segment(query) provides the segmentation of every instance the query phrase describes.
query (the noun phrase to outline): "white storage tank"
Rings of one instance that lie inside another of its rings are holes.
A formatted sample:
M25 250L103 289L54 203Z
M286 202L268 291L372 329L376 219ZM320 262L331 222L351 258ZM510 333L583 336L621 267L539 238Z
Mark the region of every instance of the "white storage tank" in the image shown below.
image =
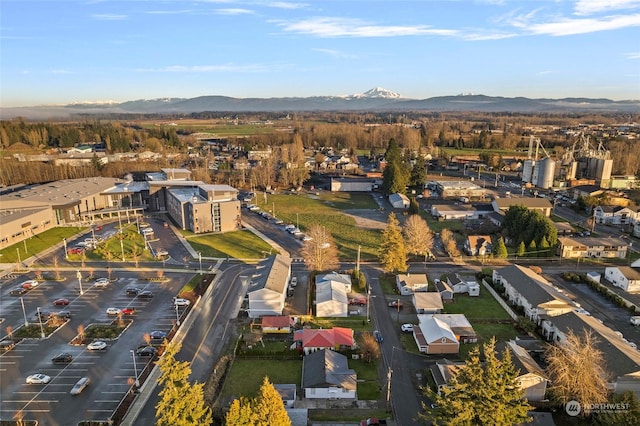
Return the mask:
M555 173L555 168L556 164L555 160L550 158L546 158L540 161L539 161L536 167L538 169L537 180L535 183L537 187L541 188L546 189L553 187L553 180Z
M528 159L524 161L523 168L522 182L532 183L533 171L535 164L535 160Z

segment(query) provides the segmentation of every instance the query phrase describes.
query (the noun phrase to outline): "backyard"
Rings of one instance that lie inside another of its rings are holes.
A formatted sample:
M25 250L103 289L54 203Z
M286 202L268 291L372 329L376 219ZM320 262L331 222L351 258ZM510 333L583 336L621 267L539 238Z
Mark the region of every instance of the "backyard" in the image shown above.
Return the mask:
M261 210L275 212L275 216L287 223L296 224L303 232L315 224L320 224L332 235L338 247L340 260L353 259L357 257L358 247L361 247L361 260L377 259L380 234L379 230L359 226L352 216L345 214L345 210L353 215L360 211L364 213L371 212L378 212L378 207L371 194L365 193L324 192L283 195L269 195L265 198L261 193L256 196L256 203Z

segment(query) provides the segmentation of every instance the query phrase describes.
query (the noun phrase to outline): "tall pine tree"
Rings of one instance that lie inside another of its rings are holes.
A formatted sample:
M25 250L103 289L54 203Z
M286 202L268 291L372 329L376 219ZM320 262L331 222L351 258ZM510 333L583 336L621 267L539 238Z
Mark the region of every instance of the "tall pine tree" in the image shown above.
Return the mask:
M380 262L386 272L404 272L407 268L407 252L401 228L399 222L394 213L390 213L388 217L387 227L382 231L382 240L379 251Z

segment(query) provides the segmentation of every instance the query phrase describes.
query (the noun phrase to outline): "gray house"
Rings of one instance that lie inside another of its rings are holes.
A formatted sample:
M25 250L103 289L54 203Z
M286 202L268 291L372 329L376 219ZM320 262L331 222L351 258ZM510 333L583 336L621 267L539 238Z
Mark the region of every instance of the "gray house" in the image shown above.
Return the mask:
M354 370L348 368L348 360L346 356L332 350L324 349L304 355L303 366L302 386L305 398L314 399L356 399L357 380L357 376Z

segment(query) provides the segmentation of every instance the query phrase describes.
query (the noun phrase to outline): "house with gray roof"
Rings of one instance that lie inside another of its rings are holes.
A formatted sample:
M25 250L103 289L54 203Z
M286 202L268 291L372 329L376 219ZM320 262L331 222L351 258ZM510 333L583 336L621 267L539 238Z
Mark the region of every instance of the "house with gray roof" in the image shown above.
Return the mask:
M578 313L572 311L564 314L544 319L542 326L543 335L549 340L561 345L566 339L567 334L571 331L578 334L584 331L590 332L596 337L595 342L596 348L601 351L606 362L605 367L610 374L609 383L611 389L616 393L622 393L626 391L634 391L636 397L640 396L640 352L635 349L620 335L591 316Z
M605 267L605 278L614 285L630 293L640 293L640 267L622 266Z
M304 397L310 399L357 399L357 375L354 370L348 368L348 357L332 350L323 349L306 355L303 360L302 388L304 392Z
M493 200L492 205L495 212L506 212L511 206L522 205L531 210L539 210L545 217L550 217L552 208L551 202L546 198L516 197L510 198L497 198Z
M285 304L285 300L287 287L291 273L291 258L279 254L270 257L258 264L255 272L251 278L247 294L249 301L249 305L248 314L250 318L258 318L263 316L282 315Z
M627 255L627 251L629 248L629 243L623 239L619 238L586 237L570 238L568 237L558 238L558 244L557 253L560 257L565 258L617 258L624 259Z
M496 345L497 355L501 358L505 349L510 352L512 364L519 373L516 379L520 388L524 393L524 397L531 402L539 402L545 399L546 391L549 381L544 371L540 366L527 351L524 347L520 346L514 339L506 342L501 342Z
M516 264L493 270L493 282L497 284L502 284L508 301L524 309L525 316L533 321L538 322L541 315L550 316L559 315L571 311L572 307L568 302L557 298L551 292L551 284L545 279L530 269Z

